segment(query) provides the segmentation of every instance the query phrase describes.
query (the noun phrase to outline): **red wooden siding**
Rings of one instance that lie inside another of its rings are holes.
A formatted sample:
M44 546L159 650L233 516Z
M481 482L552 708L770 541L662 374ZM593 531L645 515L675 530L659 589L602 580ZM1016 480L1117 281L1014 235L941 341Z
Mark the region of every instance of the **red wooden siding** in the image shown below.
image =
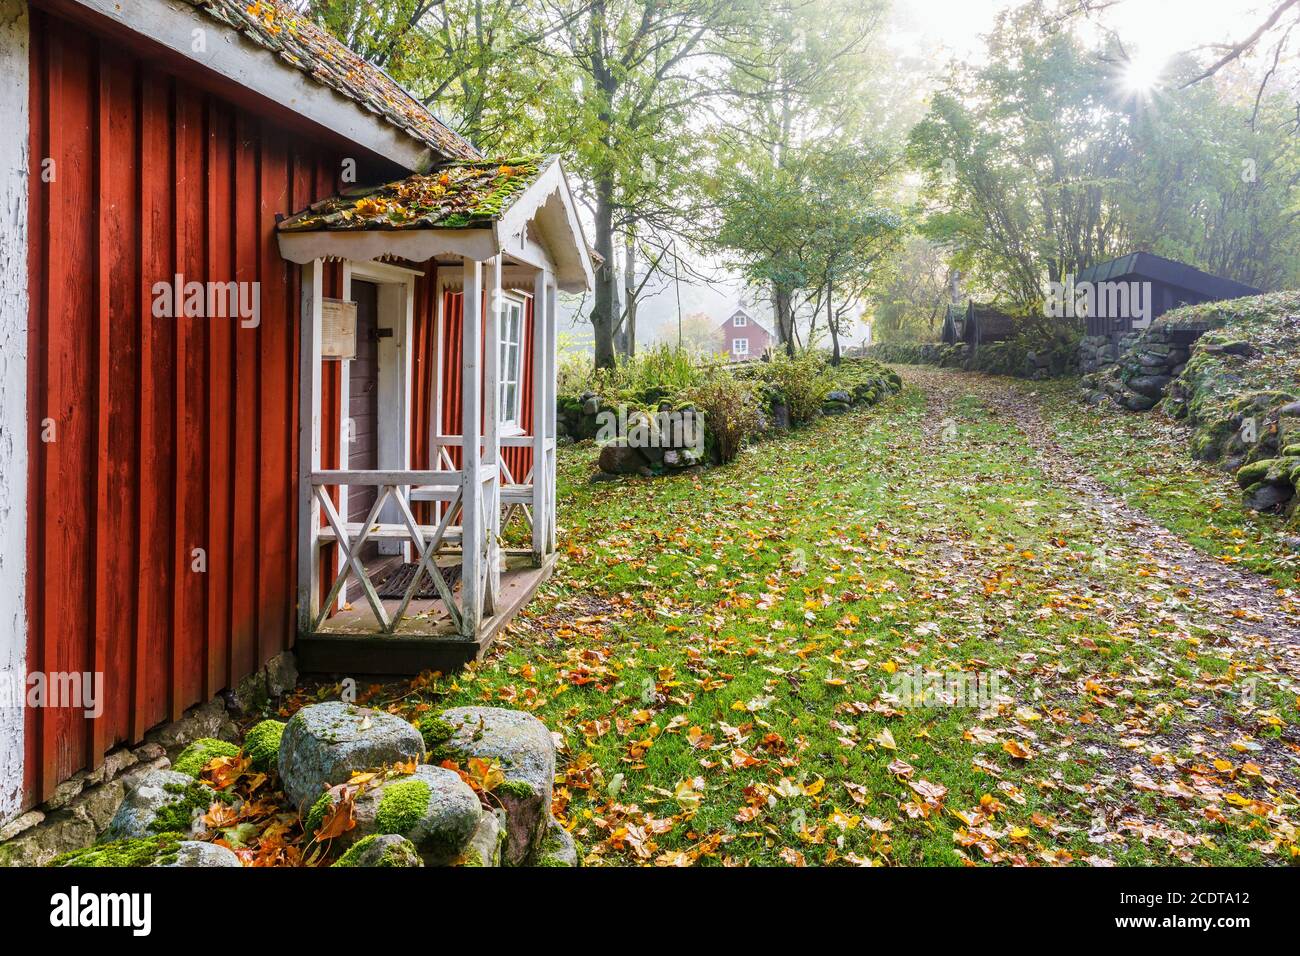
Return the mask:
M28 547L29 671L103 671L106 703L101 717L88 720L78 708L29 711L25 786L29 804L41 801L76 770L97 765L105 752L230 686L293 643L295 589L299 271L279 259L273 221L335 191L340 156L149 65L86 30L32 9L31 155L53 160L53 182L42 181L43 164L34 160L30 190L31 310L29 327L30 511ZM187 280L260 282L260 326L244 329L237 318L153 318L153 284L179 272ZM326 366L326 407L337 417L337 366ZM337 419L326 430L326 463L337 462ZM191 570L195 548L206 549L206 574ZM338 266L327 271L327 289L338 295ZM41 441L44 419L52 419L55 441Z

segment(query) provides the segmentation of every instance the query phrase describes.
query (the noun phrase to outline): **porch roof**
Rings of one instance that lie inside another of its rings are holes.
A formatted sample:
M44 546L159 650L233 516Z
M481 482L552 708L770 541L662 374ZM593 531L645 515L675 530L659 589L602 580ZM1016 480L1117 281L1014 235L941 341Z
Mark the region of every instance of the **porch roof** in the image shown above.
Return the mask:
M533 157L440 163L427 174L417 174L382 185L348 190L316 203L278 224L281 232L376 229L464 228L485 225L501 217L513 202L537 180L544 167L555 161L555 157Z
M592 257L558 156L444 162L427 172L377 186L349 190L319 202L282 221L278 226L281 255L297 263L323 257L374 259L397 258L419 263L444 253L482 261L502 254L531 265L539 265L539 251L553 269L560 289L583 292L594 285Z

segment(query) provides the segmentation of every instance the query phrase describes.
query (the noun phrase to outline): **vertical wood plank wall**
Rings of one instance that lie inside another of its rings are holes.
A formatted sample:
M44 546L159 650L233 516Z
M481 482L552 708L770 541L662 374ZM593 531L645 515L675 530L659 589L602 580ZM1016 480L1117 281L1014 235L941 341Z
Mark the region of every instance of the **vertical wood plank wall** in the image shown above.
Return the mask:
M293 643L296 550L298 274L280 258L273 233L276 213L289 214L336 190L338 154L157 70L113 44L33 8L32 23L29 387L29 671L103 671L105 704L101 717L89 720L80 709L33 709L27 724L25 793L28 806L49 797L60 781L99 762L105 751L217 694ZM151 286L180 272L186 280L260 282L260 326L243 329L236 318L153 318ZM326 371L326 406L337 419L337 365ZM337 428L326 427L326 462L337 462ZM327 294L339 294L337 264L327 274ZM206 550L206 573L193 570L196 547Z

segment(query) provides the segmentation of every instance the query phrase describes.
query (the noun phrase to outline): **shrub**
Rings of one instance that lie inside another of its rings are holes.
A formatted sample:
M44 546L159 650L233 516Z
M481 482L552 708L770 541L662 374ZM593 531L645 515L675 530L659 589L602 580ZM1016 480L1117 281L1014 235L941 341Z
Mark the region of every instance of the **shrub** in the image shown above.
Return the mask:
M759 432L763 423L762 413L752 385L723 370L715 368L706 379L687 392L690 400L704 416L707 449L716 463L725 463L734 459L746 440Z
M772 390L776 400L783 401L789 411L792 424L804 424L814 419L820 413L826 396L834 388L824 359L819 353L805 352L795 358L777 357L765 365L760 373Z

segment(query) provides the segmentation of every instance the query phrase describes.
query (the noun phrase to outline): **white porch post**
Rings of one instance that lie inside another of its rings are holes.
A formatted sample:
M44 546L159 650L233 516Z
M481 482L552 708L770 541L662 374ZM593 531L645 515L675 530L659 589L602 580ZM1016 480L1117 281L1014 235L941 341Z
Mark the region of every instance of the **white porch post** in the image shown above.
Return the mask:
M556 451L557 379L558 359L556 296L557 292L554 277L550 276L546 288L546 310L548 350L547 373L545 377L547 391L545 404L544 421L547 433L546 452L546 481L547 497L545 509L547 531L546 542L547 553L554 553L557 547L556 532L557 516Z
M480 325L482 313L482 265L476 260L465 258L464 265L462 343L462 541L461 609L462 637L477 638L482 610L483 531L482 486L480 479L480 409L482 374Z
M486 517L487 586L485 590L486 613L495 613L499 590L502 552L500 545L501 511L500 494L501 484L500 417L498 408L500 403L501 331L503 302L502 293L502 257L498 255L488 262L489 301L485 317L484 356L485 381L484 385L483 464L488 466L491 479L487 482L485 507Z
M552 373L550 366L549 319L549 304L547 292L549 285L549 271L541 268L535 275L533 302L534 307L532 349L533 384L532 499L532 557L534 564L541 565L547 550L549 517L547 513L549 466L546 452L548 436L548 412L547 401Z
M323 260L316 259L301 266L300 361L299 483L298 562L298 633L308 634L319 611L319 544L320 512L314 501L311 475L321 469L321 338L323 283Z
M0 139L0 287L0 677L14 693L25 693L27 673L26 647L28 636L25 589L28 491L28 390L27 371L28 335L29 29L29 14L27 0L0 0L0 127L11 132ZM0 706L0 825L21 810L24 793L25 720L23 706Z

